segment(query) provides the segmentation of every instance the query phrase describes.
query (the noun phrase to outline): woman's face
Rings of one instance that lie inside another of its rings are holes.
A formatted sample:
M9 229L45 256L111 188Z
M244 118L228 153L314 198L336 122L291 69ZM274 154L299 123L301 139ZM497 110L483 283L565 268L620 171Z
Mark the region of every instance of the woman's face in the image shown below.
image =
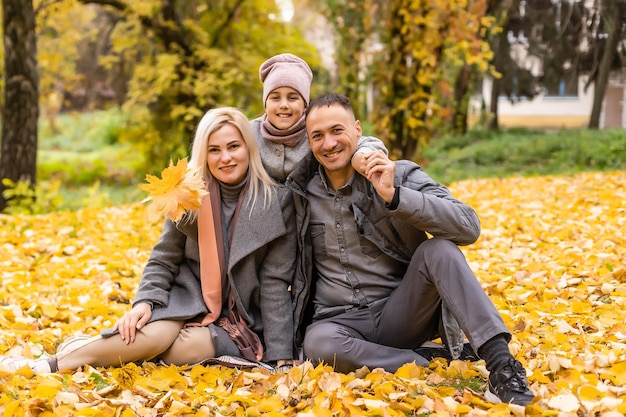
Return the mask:
M208 145L207 162L209 170L214 178L226 184L236 184L242 181L248 172L249 160L248 148L238 129L228 123L222 127L211 134L208 139Z
M266 99L265 108L268 119L276 128L283 130L288 129L298 122L302 116L306 107L304 100L296 90L290 87L280 87L270 92Z

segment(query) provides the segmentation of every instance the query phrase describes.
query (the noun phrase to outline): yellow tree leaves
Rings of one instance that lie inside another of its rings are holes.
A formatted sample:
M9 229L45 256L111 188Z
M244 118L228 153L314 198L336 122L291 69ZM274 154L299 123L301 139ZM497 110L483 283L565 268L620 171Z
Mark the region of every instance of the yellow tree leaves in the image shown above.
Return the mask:
M618 416L626 413L626 267L626 172L601 174L589 173L572 176L471 180L452 184L451 192L477 209L483 225L482 237L475 244L462 248L475 273L514 335L509 348L526 367L531 388L537 395L537 402L527 407L492 404L484 400L487 373L483 362L453 362L449 366L435 359L427 369L409 363L393 374L364 368L349 374L334 373L329 366L312 367L309 362L285 372L272 374L260 369L239 370L217 366L162 366L149 363L108 368L83 367L77 371L35 376L26 368L15 374L0 373L0 415L135 416L139 415L262 416L398 416L415 415L450 416ZM0 216L0 354L21 354L31 357L54 353L60 341L75 333L97 334L129 309L144 264L160 232L160 224L146 221L147 207L138 205L33 216Z
M378 40L383 46L373 56L372 77L378 87L375 106L377 110L375 123L378 132L402 158L413 159L415 152L428 143L434 131L443 126L456 126L459 122L452 116L458 115L463 107L467 105L464 91L470 84L471 72L487 73L493 54L484 34L492 30L495 24L494 19L486 16L487 2L483 0L469 2L465 1L432 0L427 2L419 0L394 0L381 3L381 27L377 33Z
M170 165L162 171L162 178L160 179L154 175L146 174L146 180L149 184L141 184L140 187L151 194L143 201L151 201L148 211L150 218L155 220L164 215L173 221L178 221L186 211L199 209L203 197L208 194L203 180L196 171L187 169L187 159L181 159L174 165L170 160Z

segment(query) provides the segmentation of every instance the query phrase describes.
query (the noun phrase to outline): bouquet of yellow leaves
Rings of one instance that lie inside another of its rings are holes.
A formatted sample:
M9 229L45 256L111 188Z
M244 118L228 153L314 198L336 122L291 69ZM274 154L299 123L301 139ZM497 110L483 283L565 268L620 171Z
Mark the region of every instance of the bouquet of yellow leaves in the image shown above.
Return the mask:
M146 176L146 180L149 184L141 184L140 188L149 192L149 196L144 199L141 203L152 201L148 208L148 214L151 221L155 220L164 215L176 223L188 210L195 210L199 209L203 197L208 194L204 181L198 174L197 170L191 170L187 168L187 158L178 160L175 166L170 159L170 165L161 172L161 179L156 176L148 174Z

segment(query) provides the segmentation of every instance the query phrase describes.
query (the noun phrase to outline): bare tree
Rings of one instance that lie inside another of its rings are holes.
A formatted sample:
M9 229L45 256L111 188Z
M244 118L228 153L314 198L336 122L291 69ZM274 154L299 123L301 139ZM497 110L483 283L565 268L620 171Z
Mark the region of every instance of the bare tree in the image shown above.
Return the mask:
M620 44L623 40L626 15L626 0L605 0L600 3L599 11L601 26L598 33L603 39L601 43L601 55L596 67L591 72L589 83L594 82L594 99L588 127L591 129L599 129L600 116L611 70L616 66L616 60L619 56L618 50ZM617 67L621 67L622 63L618 63Z
M3 16L5 72L4 106L2 110L1 152L0 157L0 179L8 178L13 181L28 180L33 186L36 181L37 138L37 125L39 113L38 100L39 81L37 69L37 54L35 24L35 15L32 0L2 0ZM0 182L0 212L8 205L2 194L5 187Z

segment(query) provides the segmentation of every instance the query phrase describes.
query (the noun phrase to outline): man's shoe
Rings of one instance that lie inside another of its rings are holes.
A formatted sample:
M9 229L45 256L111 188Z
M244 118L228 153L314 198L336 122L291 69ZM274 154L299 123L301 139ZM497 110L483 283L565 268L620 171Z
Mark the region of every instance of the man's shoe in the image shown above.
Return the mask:
M534 395L529 388L526 379L526 372L521 363L513 358L510 358L508 363L493 372L489 376L489 387L485 394L485 399L493 403L509 403L524 406L532 402Z
M30 359L25 357L13 356L0 356L0 369L4 369L8 372L14 373L18 370L24 367L28 367L32 370L34 374L50 373L51 371L50 365L46 359Z
M449 362L453 359L448 348L438 343L431 342L427 342L413 351L430 361L435 358L443 358ZM464 343L462 352L458 359L464 361L476 361L480 359L469 343Z

